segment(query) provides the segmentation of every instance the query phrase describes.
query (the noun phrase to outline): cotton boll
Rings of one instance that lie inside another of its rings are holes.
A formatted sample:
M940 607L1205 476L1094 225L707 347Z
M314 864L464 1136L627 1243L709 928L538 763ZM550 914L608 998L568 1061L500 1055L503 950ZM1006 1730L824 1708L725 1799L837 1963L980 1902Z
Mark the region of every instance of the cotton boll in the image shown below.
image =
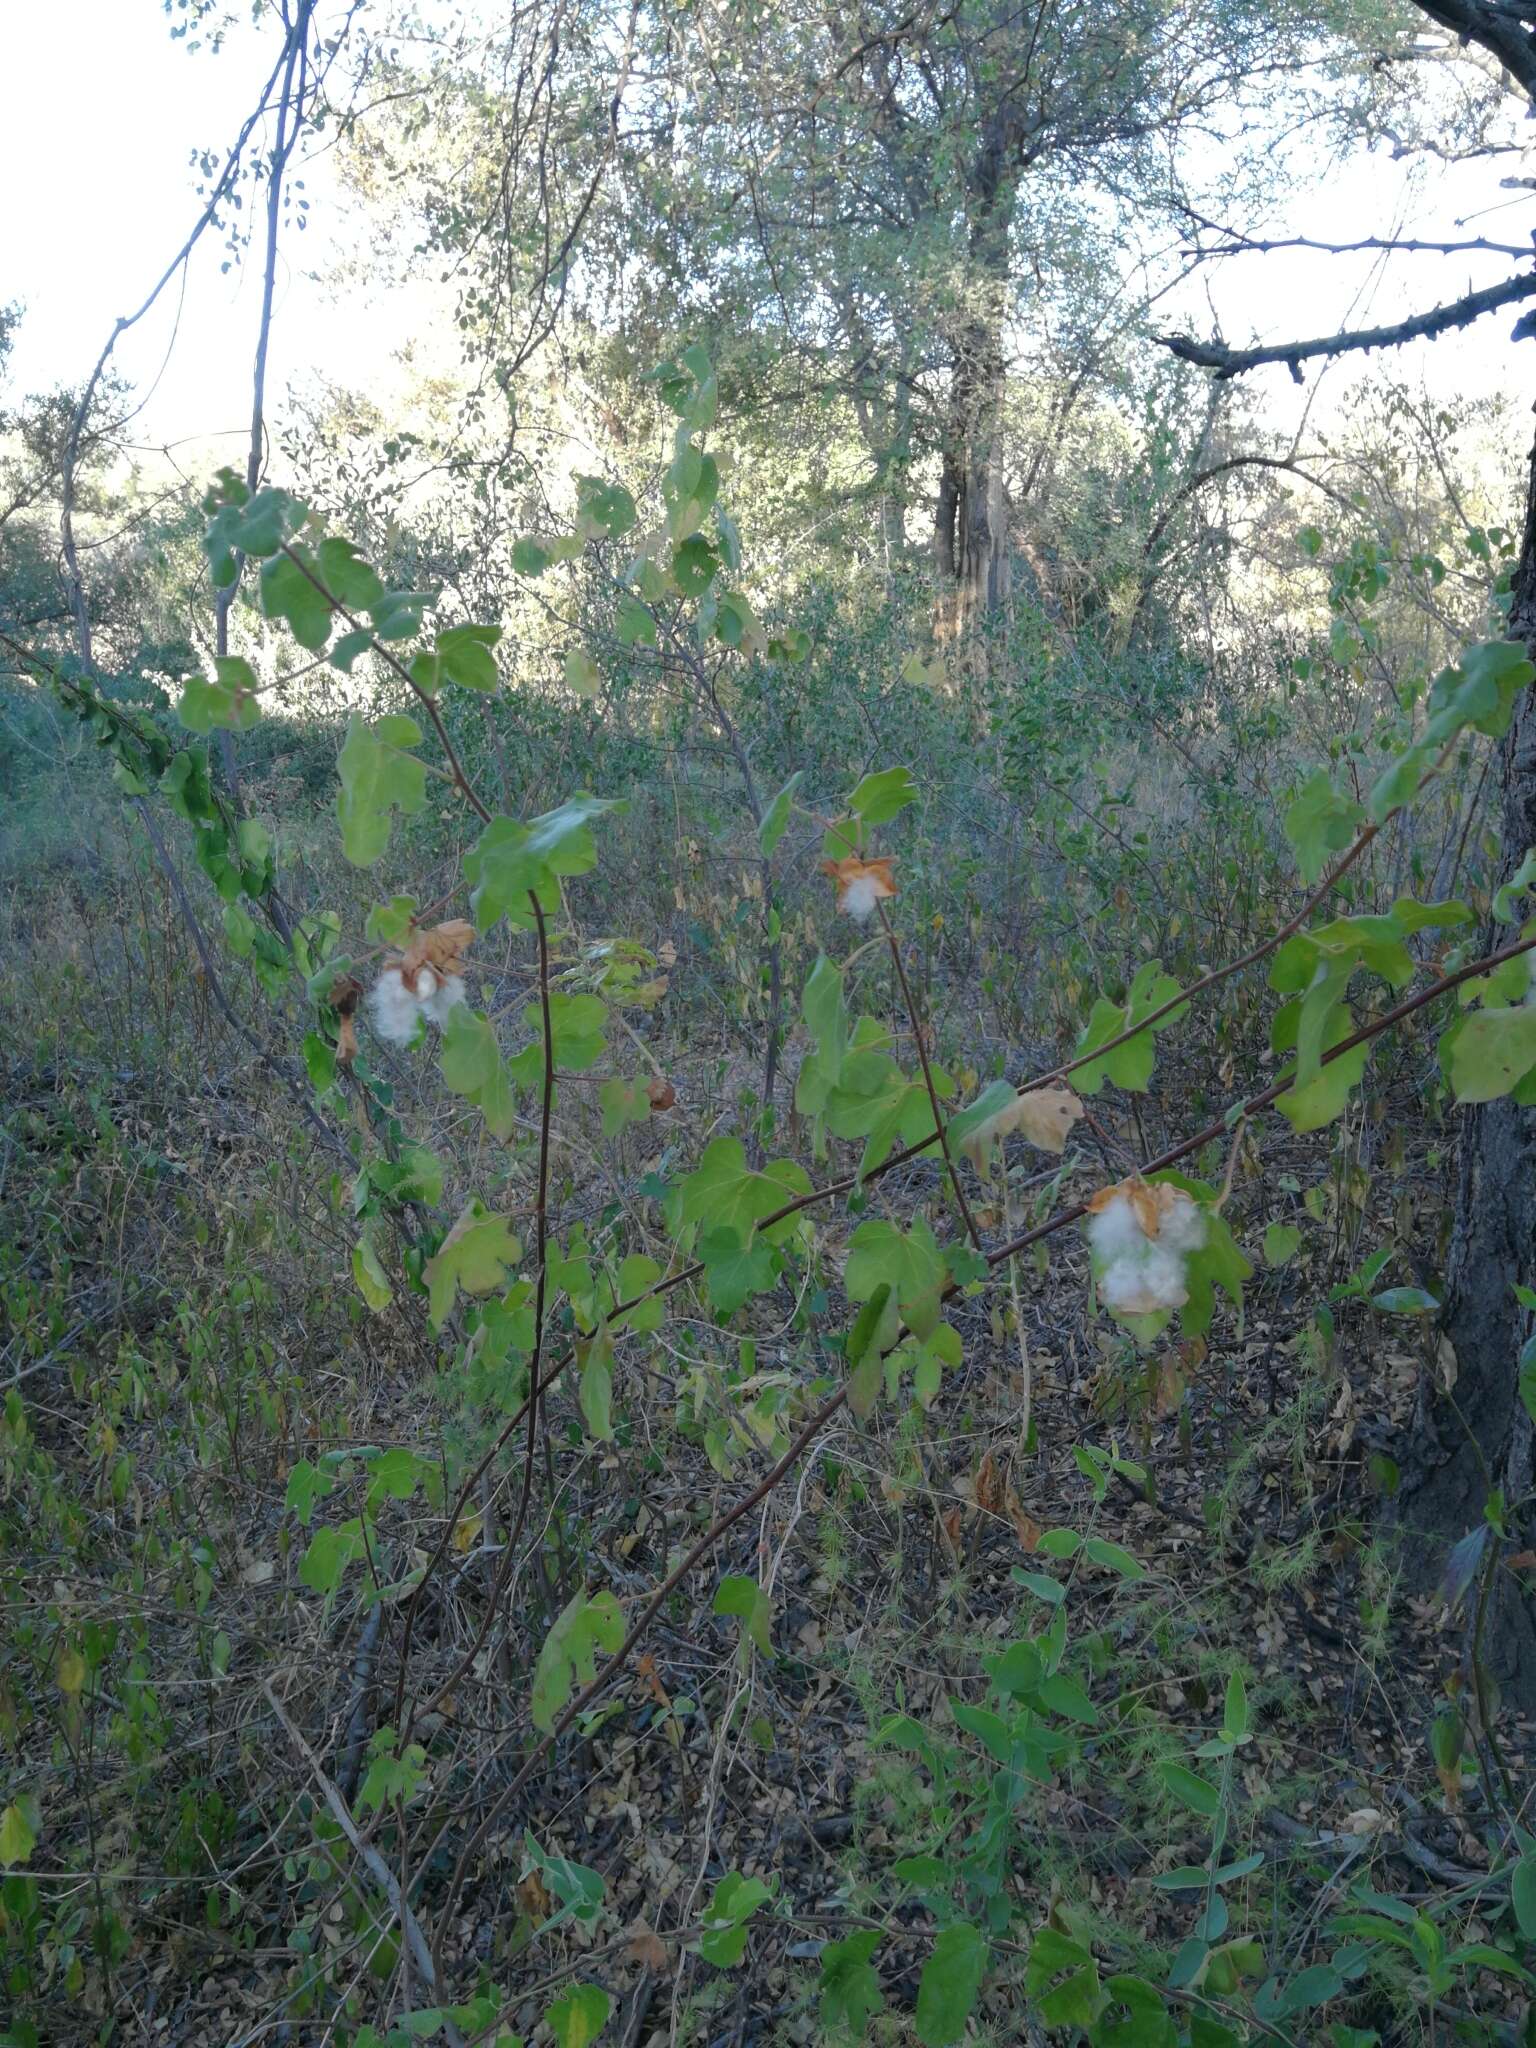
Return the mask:
M1148 1292L1155 1296L1158 1308L1173 1309L1183 1306L1188 1299L1184 1262L1178 1252L1158 1244L1152 1246L1142 1265L1142 1277Z
M421 1006L405 984L399 967L390 967L383 971L369 993L367 1000L373 1026L379 1037L391 1043L403 1045L409 1044L415 1038Z
M1099 1298L1110 1311L1124 1315L1153 1314L1181 1307L1188 1298L1182 1263L1178 1255L1149 1244L1141 1255L1124 1255L1107 1265L1098 1278Z
M839 907L848 915L861 922L867 920L873 912L880 895L875 878L869 875L859 875L847 881L842 890Z
M1118 1194L1102 1209L1089 1217L1086 1227L1093 1250L1101 1260L1111 1264L1122 1259L1138 1259L1148 1246L1148 1241L1129 1198Z
M1098 1280L1100 1298L1106 1307L1116 1314L1140 1314L1156 1312L1164 1306L1158 1294L1148 1285L1143 1262L1133 1257L1127 1257L1116 1261L1105 1267Z
M450 975L442 980L420 1006L429 1019L441 1029L446 1028L449 1016L456 1005L465 1000L465 984L462 977ZM432 970L423 969L418 981L418 993Z
M1162 1214L1158 1242L1179 1253L1188 1253L1201 1249L1206 1241L1207 1228L1204 1210L1190 1198L1179 1191L1179 1199L1168 1206Z

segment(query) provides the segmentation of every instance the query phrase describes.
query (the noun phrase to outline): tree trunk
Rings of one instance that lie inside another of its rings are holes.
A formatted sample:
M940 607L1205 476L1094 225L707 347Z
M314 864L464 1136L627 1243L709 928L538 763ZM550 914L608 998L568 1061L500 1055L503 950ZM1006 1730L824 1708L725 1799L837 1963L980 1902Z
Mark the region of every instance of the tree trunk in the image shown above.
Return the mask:
M1511 1510L1525 1502L1532 1488L1534 1430L1518 1392L1518 1356L1536 1321L1517 1301L1513 1286L1536 1287L1536 1108L1520 1108L1507 1097L1462 1112L1460 1181L1442 1324L1454 1362L1454 1384L1423 1384L1396 1504L1408 1538L1409 1573L1423 1587L1437 1583L1449 1546L1482 1525L1490 1488L1500 1489ZM1522 692L1511 729L1501 744L1502 880L1509 879L1527 847L1536 846L1536 690ZM1514 1574L1498 1569L1496 1603L1484 1630L1484 1653L1508 1700L1536 1707L1536 1610ZM1533 448L1521 551L1514 580L1509 632L1536 653L1536 453Z
M954 369L949 416L942 449L942 465L935 526L935 556L938 575L937 631L940 639L957 639L1006 603L1009 591L1006 504L1004 481L1001 416L1005 377L999 332L992 326L973 322L963 332Z

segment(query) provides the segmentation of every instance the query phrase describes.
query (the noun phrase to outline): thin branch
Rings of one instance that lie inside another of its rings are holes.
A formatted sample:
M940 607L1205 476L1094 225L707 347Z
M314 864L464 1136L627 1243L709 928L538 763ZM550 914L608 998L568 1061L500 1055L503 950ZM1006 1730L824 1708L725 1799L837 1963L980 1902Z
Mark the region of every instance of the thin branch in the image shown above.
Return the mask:
M262 1691L289 1738L305 1760L331 1812L353 1850L385 1896L394 1918L399 1922L416 1965L428 1990L436 1995L437 1973L430 1946L394 1875L378 1849L364 1839L345 1799L325 1772L309 1743L284 1709L268 1679L262 1679ZM465 2048L464 2037L447 2013L441 2013L438 2020L453 2048Z
M1301 382L1301 360L1326 357L1401 345L1416 339L1431 338L1469 324L1493 310L1536 296L1536 273L1510 279L1399 322L1374 328L1342 331L1334 336L1234 349L1219 341L1203 342L1183 333L1157 337L1174 355L1197 366L1213 370L1222 381L1268 364L1287 364L1297 382Z

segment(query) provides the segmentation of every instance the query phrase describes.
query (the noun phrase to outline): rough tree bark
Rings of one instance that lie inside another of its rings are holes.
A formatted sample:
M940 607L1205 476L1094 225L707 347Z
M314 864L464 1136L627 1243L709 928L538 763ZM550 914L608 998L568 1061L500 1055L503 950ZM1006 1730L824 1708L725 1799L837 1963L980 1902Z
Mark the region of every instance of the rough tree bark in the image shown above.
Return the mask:
M1455 1366L1450 1390L1427 1379L1420 1392L1414 1427L1399 1460L1402 1478L1396 1504L1408 1541L1408 1563L1421 1585L1434 1583L1448 1546L1481 1525L1490 1487L1500 1488L1511 1507L1532 1492L1533 1428L1518 1391L1518 1356L1536 1321L1514 1295L1515 1284L1536 1288L1536 1108L1520 1108L1507 1097L1463 1111L1459 1187L1442 1325ZM1536 846L1536 693L1536 686L1522 693L1512 727L1500 747L1502 880L1508 880L1528 847ZM1536 1608L1513 1573L1500 1570L1498 1602L1485 1631L1485 1648L1505 1692L1523 1705L1536 1704ZM1536 452L1532 448L1524 529L1514 582L1509 631L1536 655Z

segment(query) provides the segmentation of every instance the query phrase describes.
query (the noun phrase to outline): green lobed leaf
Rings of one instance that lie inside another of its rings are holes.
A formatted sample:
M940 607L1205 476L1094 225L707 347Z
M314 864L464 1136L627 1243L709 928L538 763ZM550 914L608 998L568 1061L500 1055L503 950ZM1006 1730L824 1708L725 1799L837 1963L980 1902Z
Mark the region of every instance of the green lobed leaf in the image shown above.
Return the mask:
M386 716L370 726L354 712L338 762L341 785L339 805L343 850L351 864L368 867L380 858L389 844L393 809L407 816L420 810L425 802L425 767L406 750L421 743L421 730L411 718L398 714Z
M765 1656L772 1654L771 1627L772 1608L768 1596L756 1579L748 1575L732 1574L722 1579L715 1596L712 1610L716 1615L733 1617L738 1619L743 1646L750 1640Z
M575 1594L555 1621L541 1649L532 1681L530 1709L535 1725L546 1734L552 1734L559 1716L578 1685L588 1685L596 1676L598 1654L613 1655L624 1641L623 1615L613 1594L605 1591L588 1598L584 1590Z
M864 2039L871 2017L885 2008L885 2000L872 1958L885 1937L881 1929L859 1929L841 1941L828 1941L821 1950L818 2009L822 2029L834 2041Z
M916 2006L915 2029L923 2048L947 2048L962 2038L969 2017L978 1998L989 1955L989 1946L980 1930L967 1922L945 1928L938 1936L920 1977Z
M441 1067L445 1087L479 1108L493 1136L507 1140L516 1124L516 1096L494 1029L485 1014L471 1010L466 1004L457 1004L451 1012L442 1034Z
M555 2048L589 2048L606 2025L612 2011L612 2003L608 1993L595 1983L578 1983L573 1985L548 2007L544 2015Z
M512 1233L507 1218L490 1212L478 1198L471 1198L422 1272L429 1289L429 1315L434 1328L440 1328L454 1304L458 1291L479 1295L492 1292L505 1285L508 1269L521 1258L522 1246Z

